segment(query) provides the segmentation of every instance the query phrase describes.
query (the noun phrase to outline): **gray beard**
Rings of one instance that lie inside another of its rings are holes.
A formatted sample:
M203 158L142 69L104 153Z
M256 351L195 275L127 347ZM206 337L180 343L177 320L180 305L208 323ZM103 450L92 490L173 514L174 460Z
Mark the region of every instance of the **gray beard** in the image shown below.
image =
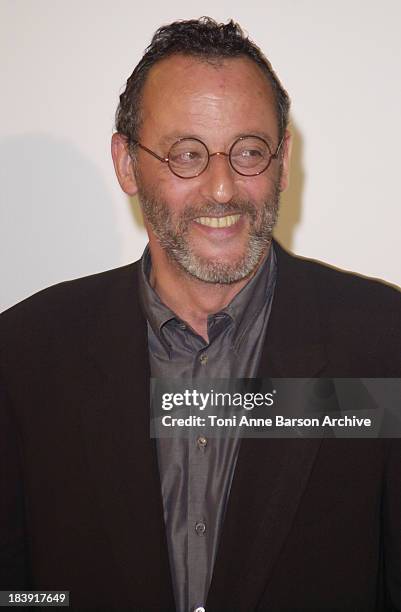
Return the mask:
M205 204L201 206L188 206L177 221L173 223L172 216L168 207L163 201L155 197L150 197L143 189L139 187L139 196L144 216L151 227L161 246L171 262L175 264L178 268L199 280L207 283L232 284L249 276L256 268L266 253L271 243L273 230L278 217L280 191L278 178L271 197L265 201L264 205L260 210L250 201L237 200L228 204ZM222 215L246 214L250 220L247 246L244 254L240 259L227 263L201 257L194 253L187 239L190 223L196 218L202 216L217 216Z

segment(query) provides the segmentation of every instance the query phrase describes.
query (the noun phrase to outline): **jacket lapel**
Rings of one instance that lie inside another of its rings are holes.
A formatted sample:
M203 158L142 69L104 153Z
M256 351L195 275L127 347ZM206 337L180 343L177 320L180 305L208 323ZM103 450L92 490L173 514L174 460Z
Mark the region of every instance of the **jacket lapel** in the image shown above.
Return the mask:
M88 335L91 339L89 349L97 374L93 401L82 406L82 417L87 445L88 459L92 469L93 481L106 529L109 533L120 575L126 579L127 590L122 599L128 607L131 593L137 607L148 610L175 610L164 526L162 500L155 442L149 436L149 369L147 353L147 326L140 307L136 286L137 264L122 269L119 276L103 299L99 315Z
M212 582L206 607L209 612L221 612L225 610L234 610L238 612L248 612L255 609L267 586L281 549L288 535L311 470L321 443L321 439L243 439L232 486L219 550L217 555Z
M274 242L274 246L277 257L277 280L270 318L259 370L259 377L308 378L321 376L327 363L324 338L324 329L321 321L323 305L319 302L319 294L314 283L308 275L308 269L302 262L282 249L278 243Z
M248 611L255 609L267 586L277 558L289 532L321 443L321 439L253 439L247 438L242 440L231 490L212 582L206 607L209 612L220 612L224 610ZM282 377L294 378L299 377L312 378L324 371L326 360L318 309L314 288L305 276L304 268L275 243L278 262L278 275L273 304L258 374L259 378Z

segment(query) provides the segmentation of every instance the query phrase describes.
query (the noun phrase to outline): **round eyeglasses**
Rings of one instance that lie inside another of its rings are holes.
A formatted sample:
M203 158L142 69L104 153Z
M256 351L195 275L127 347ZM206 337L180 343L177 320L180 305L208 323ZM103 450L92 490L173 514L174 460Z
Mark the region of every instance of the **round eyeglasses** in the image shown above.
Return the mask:
M212 156L226 156L233 170L242 176L256 176L267 170L272 160L277 158L284 139L283 137L273 154L266 140L258 136L249 135L238 138L231 146L228 153L222 152L210 153L206 145L201 141L195 138L181 138L170 147L167 157L162 157L137 141L133 141L132 145L136 145L163 163L167 163L172 173L180 178L187 179L197 177L207 169Z

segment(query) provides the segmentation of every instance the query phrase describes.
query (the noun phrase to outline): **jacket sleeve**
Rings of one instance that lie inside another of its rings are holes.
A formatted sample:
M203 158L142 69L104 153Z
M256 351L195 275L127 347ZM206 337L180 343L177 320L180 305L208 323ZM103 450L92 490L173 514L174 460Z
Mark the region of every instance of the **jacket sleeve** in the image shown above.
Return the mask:
M387 610L401 612L401 439L389 439L389 452L387 460L386 477L384 496L384 557L387 592L389 601Z
M12 414L11 407L0 371L0 590L25 589L29 588L29 584L27 568L27 551L24 518L24 506L21 461L17 428Z

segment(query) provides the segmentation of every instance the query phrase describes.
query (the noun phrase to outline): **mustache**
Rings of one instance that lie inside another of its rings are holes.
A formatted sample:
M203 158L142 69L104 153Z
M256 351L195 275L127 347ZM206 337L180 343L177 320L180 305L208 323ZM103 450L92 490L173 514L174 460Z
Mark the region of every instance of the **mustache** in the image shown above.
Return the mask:
M256 207L251 202L238 200L239 201L231 202L228 204L210 203L206 203L200 206L199 205L189 206L183 212L180 216L180 223L184 222L185 223L204 216L217 216L215 217L238 214L248 214L252 219L256 219L257 214Z

